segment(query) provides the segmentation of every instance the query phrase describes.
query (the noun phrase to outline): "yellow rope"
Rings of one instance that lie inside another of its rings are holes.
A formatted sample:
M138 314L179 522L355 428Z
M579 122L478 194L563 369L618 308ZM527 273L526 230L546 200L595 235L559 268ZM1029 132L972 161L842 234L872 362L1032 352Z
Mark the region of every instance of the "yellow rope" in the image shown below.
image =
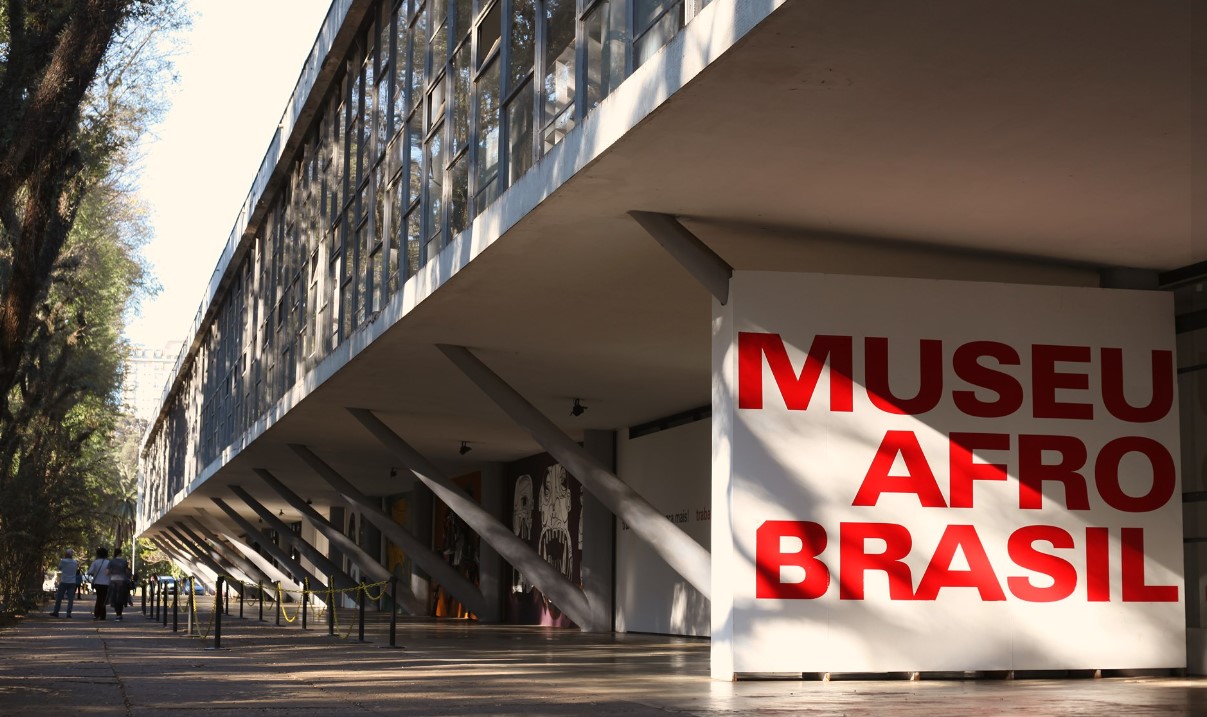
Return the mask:
M371 601L375 602L383 598L385 594L385 588L386 582L381 582L370 585L364 585L363 587L366 597ZM381 589L375 598L369 590L370 587L381 587Z
M291 623L295 622L299 614L301 607L296 610L294 615L291 619L287 613L284 606L284 602L282 598L282 592L278 584L277 592L278 596L278 604L281 616L287 623Z

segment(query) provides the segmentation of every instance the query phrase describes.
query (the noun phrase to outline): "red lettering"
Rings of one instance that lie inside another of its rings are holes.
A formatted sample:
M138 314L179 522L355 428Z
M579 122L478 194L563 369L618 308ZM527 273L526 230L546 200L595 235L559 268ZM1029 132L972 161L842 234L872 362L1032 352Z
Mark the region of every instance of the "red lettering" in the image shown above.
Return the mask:
M920 340L919 385L914 397L907 399L894 395L889 384L888 338L870 337L865 339L865 383L869 398L875 406L888 413L904 415L919 415L934 409L942 398L943 386L943 365L942 342L937 340Z
M1083 442L1076 437L1055 435L1025 435L1019 435L1019 509L1041 509L1043 497L1042 489L1045 482L1058 482L1064 485L1065 506L1070 510L1090 510L1086 478L1079 472L1087 461L1087 450ZM1045 451L1059 453L1059 461L1054 464L1045 464L1042 457Z
M1007 578L1007 584L1012 594L1022 600L1030 602L1052 602L1062 600L1072 595L1077 585L1077 569L1065 559L1036 550L1034 543L1043 541L1051 544L1053 548L1066 549L1074 547L1073 537L1066 531L1056 526L1031 525L1020 528L1010 535L1007 546L1010 557L1019 567L1045 575L1052 579L1053 584L1047 587L1036 587L1028 577L1011 576Z
M1151 370L1152 380L1150 401L1146 406L1134 407L1126 400L1122 350L1118 348L1103 348L1101 352L1102 392L1103 403L1110 414L1121 420L1137 423L1144 423L1156 421L1168 415L1173 406L1174 364L1172 351L1151 351Z
M940 590L946 587L972 587L977 589L983 601L1004 601L1006 598L974 526L970 525L948 525L919 584L915 600L935 600ZM954 570L950 567L958 548L962 550L970 570Z
M781 336L771 333L738 332L738 408L743 409L763 409L763 379L762 360L764 356L788 410L807 410L825 364L829 363L830 410L836 412L851 412L853 408L852 387L852 337L817 335L812 341L804 364L799 375L794 371Z
M869 570L883 571L887 575L889 583L889 597L893 600L910 600L913 596L913 585L910 567L903 561L912 549L912 538L906 526L889 523L840 523L840 600L864 600L864 573ZM881 553L866 553L865 541L869 539L879 539L885 542L885 550Z
M1057 371L1056 363L1088 363L1091 359L1090 347L1049 345L1033 345L1032 350L1033 410L1035 418L1079 419L1088 420L1093 418L1093 408L1091 404L1057 401L1057 391L1061 389L1086 390L1090 386L1088 373L1070 373Z
M974 450L1008 450L1010 446L1010 436L1006 434L966 433L951 433L950 438L950 454L949 458L950 474L950 508L973 508L973 486L975 480L998 481L1007 481L1006 465L1002 464L974 462Z
M1142 528L1121 528L1122 561L1122 602L1178 602L1178 587L1174 585L1151 586L1145 584L1144 532Z
M1099 493L1108 505L1123 512L1151 512L1166 504L1173 495L1176 485L1176 472L1173 458L1162 444L1150 438L1139 436L1125 436L1113 440L1106 444L1099 453L1095 465L1095 481ZM1134 497L1125 493L1120 485L1119 467L1123 456L1133 452L1143 454L1152 466L1152 486L1145 495Z
M769 520L763 523L756 532L756 598L787 599L816 599L825 594L830 584L830 574L826 565L816 557L825 550L828 540L825 528L814 522ZM804 571L803 579L797 581L785 580L783 567L797 567ZM784 537L791 543L800 543L797 550L783 550Z
M888 431L878 449L853 502L853 506L875 506L882 493L912 493L917 495L922 507L947 507L933 473L913 432L907 431ZM890 471L897 455L901 455L907 472L906 476L889 476Z
M1019 365L1021 361L1018 352L1012 347L1001 343L989 341L973 341L956 348L953 358L953 368L956 376L974 386L992 391L997 395L996 401L981 400L974 391L953 391L953 399L957 408L966 415L987 418L1000 418L1014 413L1021 408L1024 396L1022 386L1013 376L981 365L978 360L983 357L995 359L1000 365Z
M1109 561L1109 534L1107 528L1097 527L1086 527L1086 549L1087 601L1092 602L1106 602L1110 600Z

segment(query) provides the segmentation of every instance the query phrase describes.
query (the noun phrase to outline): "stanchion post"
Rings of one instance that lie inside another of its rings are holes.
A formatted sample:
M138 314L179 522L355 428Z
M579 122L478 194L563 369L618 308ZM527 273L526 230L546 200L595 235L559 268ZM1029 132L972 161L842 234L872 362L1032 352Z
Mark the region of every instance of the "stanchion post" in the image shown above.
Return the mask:
M259 598L258 602L259 618L260 623L264 621L263 611L264 601L264 587L262 581L257 581Z
M186 603L186 620L187 632L190 636L193 634L195 609L194 594L195 576L189 576L189 591Z
M140 605L142 614L145 616L147 612L147 585L145 581L140 585L141 594Z
M178 598L181 587L180 581L176 581L176 589L173 593L172 606L172 628L173 632L178 632L179 602Z
M239 585L239 618L244 620L244 610L245 594L246 584L240 580Z
M166 585L161 584L160 591L162 596L160 614L161 612L162 626L166 628L168 623L168 595ZM173 582L175 579L173 576Z
M225 604L225 608L224 612L228 617L230 614L230 609L229 604L230 596L229 585L222 576L219 576L219 584L223 586L220 590L215 591L217 595L223 596Z
M397 584L398 580L396 575L392 575L390 579L390 607L389 646L392 648L396 647L396 628L397 606Z
M361 580L358 585L358 640L364 643L365 606L366 592L365 583Z
M281 616L283 609L284 596L280 589L281 581L275 581L277 602L276 607L276 626L280 627L281 621Z
M338 595L334 586L333 576L328 575L328 582L327 619L329 636L335 636L335 612Z
M158 577L150 585L150 592L151 600L149 617L153 620L157 617L156 607L157 609L157 593L155 588L158 582ZM147 614L145 610L143 614Z
M302 614L301 625L303 630L308 630L308 618L307 613L309 605L309 587L308 578L303 578L302 605Z
M222 611L220 610L222 597L222 590L225 586L223 576L219 575L217 579L217 589L215 595L214 635L214 649L221 649L221 633Z

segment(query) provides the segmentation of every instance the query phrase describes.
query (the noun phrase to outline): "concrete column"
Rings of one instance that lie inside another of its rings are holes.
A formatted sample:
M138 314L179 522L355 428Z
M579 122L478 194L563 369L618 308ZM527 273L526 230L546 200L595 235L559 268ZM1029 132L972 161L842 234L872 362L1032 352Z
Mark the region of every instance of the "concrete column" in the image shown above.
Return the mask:
M366 496L330 466L305 446L291 445L291 449L326 482L339 493L345 501L359 510L363 519L367 520L409 555L413 563L420 566L470 611L486 622L499 622L499 613L497 606L492 610L479 589L439 555L397 523L374 502ZM422 614L427 610L420 608L412 593L413 611ZM389 572L382 566L382 571L388 576ZM400 589L410 587L399 584Z
M471 499L425 457L408 444L370 411L363 409L349 409L350 413L365 427L474 531L534 584L584 631L595 632L608 630L607 626L595 624L585 594L550 565L528 545L512 533L511 529Z
M648 544L655 553L707 598L711 596L711 558L709 552L594 458L468 350L461 346L439 345L439 349L474 383L514 421L528 431L536 441L575 477L615 515L625 521L633 532Z
M242 500L271 528L287 541L320 570L333 578L337 590L353 590L357 588L357 582L314 547L304 540L301 536L296 534L274 514L257 501L239 486L230 486L231 490Z
M506 593L510 586L510 569L499 553L484 540L479 540L479 580L481 591L487 601L494 609L501 621ZM503 465L498 463L490 463L485 465L481 471L481 504L484 509L502 523L505 516L505 500L506 494L504 482Z
M583 588L590 603L596 620L614 626L614 568L615 518L602 502L588 491L583 491L581 526L582 552L582 574ZM589 430L584 432L584 449L601 465L613 471L615 466L615 431Z
M247 536L249 540L257 540L263 549L281 565L290 571L292 575L285 578L282 582L293 582L300 586L302 585L301 577L308 578L312 586L320 585L327 587L327 579L319 579L292 557L289 553L273 543L259 530L219 498L210 499L222 509ZM265 571L271 576L271 571Z

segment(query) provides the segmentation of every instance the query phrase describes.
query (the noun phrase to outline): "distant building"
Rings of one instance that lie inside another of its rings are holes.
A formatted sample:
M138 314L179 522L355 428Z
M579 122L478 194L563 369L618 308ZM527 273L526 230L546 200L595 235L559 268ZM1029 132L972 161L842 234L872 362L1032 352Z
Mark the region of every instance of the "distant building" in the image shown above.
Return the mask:
M142 420L151 421L159 409L164 387L171 374L183 344L180 340L165 343L161 348L151 348L141 345L134 345L127 359L124 380L122 386L122 405L126 410Z

